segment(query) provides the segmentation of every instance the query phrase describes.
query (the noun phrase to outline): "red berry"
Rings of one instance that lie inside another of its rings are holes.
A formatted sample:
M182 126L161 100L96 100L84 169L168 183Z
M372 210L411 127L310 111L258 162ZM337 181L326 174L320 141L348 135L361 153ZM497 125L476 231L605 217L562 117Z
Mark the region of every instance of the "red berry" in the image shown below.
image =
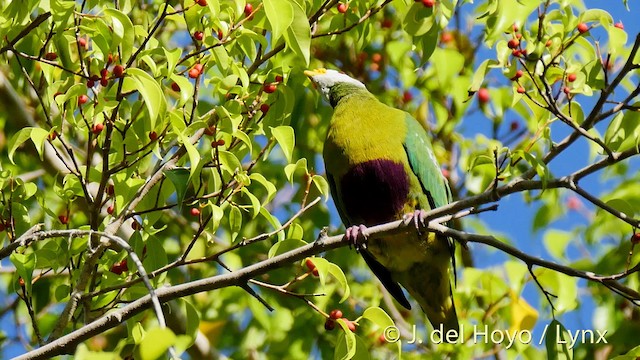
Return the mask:
M249 17L253 12L253 5L249 3L247 3L244 8L244 13L246 17Z
M110 205L107 209L107 211L106 209L107 213L111 215L112 213L113 215L114 209L114 205Z
M86 49L88 44L87 39L86 39L82 37L79 38L78 39L78 45L79 43L80 47L82 47Z
M567 76L567 80L568 82L572 82L576 80L577 79L577 75L578 74L572 73Z
M512 26L512 28L514 32L518 32L519 31L519 27L518 24L514 23Z
M571 89L567 86L566 85L563 89L563 92L568 95L570 94Z
M217 32L218 39L222 39L223 37L223 33L221 29L220 28Z
M101 133L104 128L104 125L102 123L98 123L93 125L92 130L93 134L95 134L97 135Z
M329 319L328 318L325 322L324 326L325 330L330 331L334 329L335 327L335 322L333 320Z
M343 14L347 12L348 8L348 6L347 5L343 3L339 3L337 6L337 8L338 12L343 13Z
M54 140L56 139L58 135L56 131L54 131L48 135L49 140Z
M156 141L158 137L158 135L155 131L151 131L148 136L151 141Z
M519 129L519 123L516 121L512 121L510 124L510 131L515 131Z
M633 234L631 238L631 242L634 244L640 243L640 233L636 233L634 234Z
M442 168L441 171L442 175L446 178L449 178L450 174L449 170L445 168Z
M195 217L200 215L200 210L197 208L191 208L190 210L190 214Z
M515 49L512 51L512 55L515 57L520 57L522 55L522 51L518 49Z
M95 74L91 76L90 79L91 80L95 82L96 81L98 81L102 78L99 75Z
M180 92L180 88L178 84L174 82L171 85L171 89L176 92Z
M196 31L194 34L194 38L198 41L202 41L204 37L204 33L201 31Z
M124 67L121 65L115 65L113 69L113 73L116 78L121 78L124 74Z
M450 32L443 32L441 35L440 39L441 43L445 44L450 43L453 39L453 34Z
M220 138L217 142L217 146L224 146L225 144L225 140L221 139Z
M57 59L57 54L54 52L49 52L45 54L44 57L47 60L53 60Z
M422 4L426 7L428 8L432 8L435 4L435 0L422 0Z
M194 64L193 68L197 69L198 71L202 73L203 69L203 65L201 63L197 63L195 64Z
M211 136L215 135L216 131L216 126L210 126L206 128L205 128L204 132L206 135Z
M487 88L480 88L477 93L478 99L481 103L485 103L489 102L490 98L490 94Z
M312 275L316 277L320 276L319 275L318 269L317 268L313 270L312 271Z
M391 28L393 25L393 20L389 18L384 18L381 23L381 28Z
M345 321L345 322L350 331L355 332L356 330L356 324L353 322L345 318L342 319Z
M113 64L113 56L112 54L108 54L106 64L107 62L107 66L111 64L112 62Z
M518 39L513 38L508 41L508 46L510 49L514 49L518 47L520 43Z
M25 280L21 277L19 277L18 282L20 287L25 287Z
M316 266L315 265L311 259L306 259L305 264L310 271L316 270Z
M66 225L67 223L68 225L69 218L65 215L59 215L58 218L61 223Z
M403 102L409 102L413 99L413 95L407 90L403 92Z
M108 69L104 68L102 70L101 68L100 75L101 73L101 78L105 79L106 78L107 78L109 73Z
M522 38L522 34L520 33L516 33L515 38L519 40Z
M283 76L281 75L276 75L275 78L275 82L278 82L279 83L283 81Z
M583 23L579 23L577 26L577 31L578 29L579 33L583 34L589 31L589 26L587 24Z
M512 76L511 80L514 81L522 77L523 75L523 70L519 70L521 69L517 70L513 77Z
M196 0L196 3L199 5L205 7L203 6L207 6L207 1L205 0Z
M616 28L618 28L624 30L624 26L622 22L620 21L614 24L615 29Z
M380 334L378 338L378 344L381 345L385 345L383 344L387 343L387 338L386 338L384 333L382 334Z
M141 226L136 220L133 220L131 224L132 229L134 230L138 230L142 227Z
M113 274L120 275L124 272L128 271L128 268L127 259L123 259L123 260L117 263L113 264L110 270Z
M271 107L267 104L264 104L264 103L260 106L260 110L265 114L267 113L270 108Z
M93 88L95 85L95 81L90 79L87 82L86 86L89 88Z
M371 57L372 62L377 63L379 63L382 59L382 55L379 53L374 53Z
M82 105L88 102L89 99L87 95L83 94L78 97L78 105Z
M190 78L194 79L198 77L200 75L200 71L194 67L190 69L188 74Z
M270 94L275 92L277 88L275 84L271 83L265 83L263 87L264 92L265 92Z
M109 196L113 196L115 192L115 188L114 185L110 184L108 184L105 190L107 195ZM95 124L98 125L103 125L101 124Z
M211 146L214 147L223 146L225 143L226 142L222 139L218 139L220 140L215 140L211 142Z
M517 92L520 94L524 94L526 91L524 87L521 86L517 88Z
M342 318L343 314L341 310L337 309L335 309L330 312L330 318L336 320Z
M575 196L571 196L567 198L566 203L567 208L571 210L576 210L582 207L582 204L579 198Z
M550 39L546 41L545 45L546 47L550 47L552 44L552 40Z
M100 80L100 84L103 88L104 87L108 86L108 82L109 83L107 78L103 78L101 79Z

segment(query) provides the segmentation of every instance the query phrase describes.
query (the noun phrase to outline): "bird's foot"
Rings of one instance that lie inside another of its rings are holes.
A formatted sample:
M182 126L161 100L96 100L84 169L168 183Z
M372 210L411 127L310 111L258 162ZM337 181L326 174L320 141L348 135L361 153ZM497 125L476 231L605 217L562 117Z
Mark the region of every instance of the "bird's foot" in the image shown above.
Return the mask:
M346 229L346 237L349 242L349 248L353 245L356 251L358 251L362 248L366 247L363 241L367 240L368 236L365 232L367 231L367 227L363 225L354 225Z
M421 209L418 209L411 213L405 215L403 220L407 224L412 221L419 235L420 233L421 235L421 227L426 227L426 211Z

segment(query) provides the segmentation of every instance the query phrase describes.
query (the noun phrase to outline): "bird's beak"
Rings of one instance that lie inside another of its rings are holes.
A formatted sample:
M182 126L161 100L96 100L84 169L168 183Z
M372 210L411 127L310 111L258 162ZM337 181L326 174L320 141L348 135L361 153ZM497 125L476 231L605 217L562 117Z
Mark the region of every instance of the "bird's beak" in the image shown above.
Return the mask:
M324 74L327 72L326 69L322 68L317 68L319 69L311 70L305 70L304 73L307 76L312 79L316 76L319 75Z

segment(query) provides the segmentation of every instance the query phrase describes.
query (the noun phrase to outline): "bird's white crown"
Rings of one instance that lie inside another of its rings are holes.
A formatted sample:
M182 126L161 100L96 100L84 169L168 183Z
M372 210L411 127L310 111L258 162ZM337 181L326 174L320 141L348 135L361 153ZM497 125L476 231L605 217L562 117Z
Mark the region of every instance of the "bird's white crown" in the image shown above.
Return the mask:
M308 70L304 72L320 90L325 97L329 99L329 94L332 87L337 84L342 84L346 83L355 85L364 89L367 87L361 82L345 74L334 70L321 68L312 71Z

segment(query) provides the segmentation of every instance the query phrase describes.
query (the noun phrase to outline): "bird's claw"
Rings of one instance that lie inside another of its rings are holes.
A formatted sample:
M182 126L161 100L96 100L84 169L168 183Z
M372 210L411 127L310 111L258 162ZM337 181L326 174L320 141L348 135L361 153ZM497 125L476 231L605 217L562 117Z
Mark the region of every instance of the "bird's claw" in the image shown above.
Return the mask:
M358 251L367 246L362 242L367 240L368 236L365 232L367 231L367 227L363 225L355 225L346 229L346 237L349 242L349 249L353 245L356 251Z
M427 212L425 210L419 209L411 213L405 215L404 218L405 223L413 222L418 234L421 234L421 227L426 227L426 216Z

